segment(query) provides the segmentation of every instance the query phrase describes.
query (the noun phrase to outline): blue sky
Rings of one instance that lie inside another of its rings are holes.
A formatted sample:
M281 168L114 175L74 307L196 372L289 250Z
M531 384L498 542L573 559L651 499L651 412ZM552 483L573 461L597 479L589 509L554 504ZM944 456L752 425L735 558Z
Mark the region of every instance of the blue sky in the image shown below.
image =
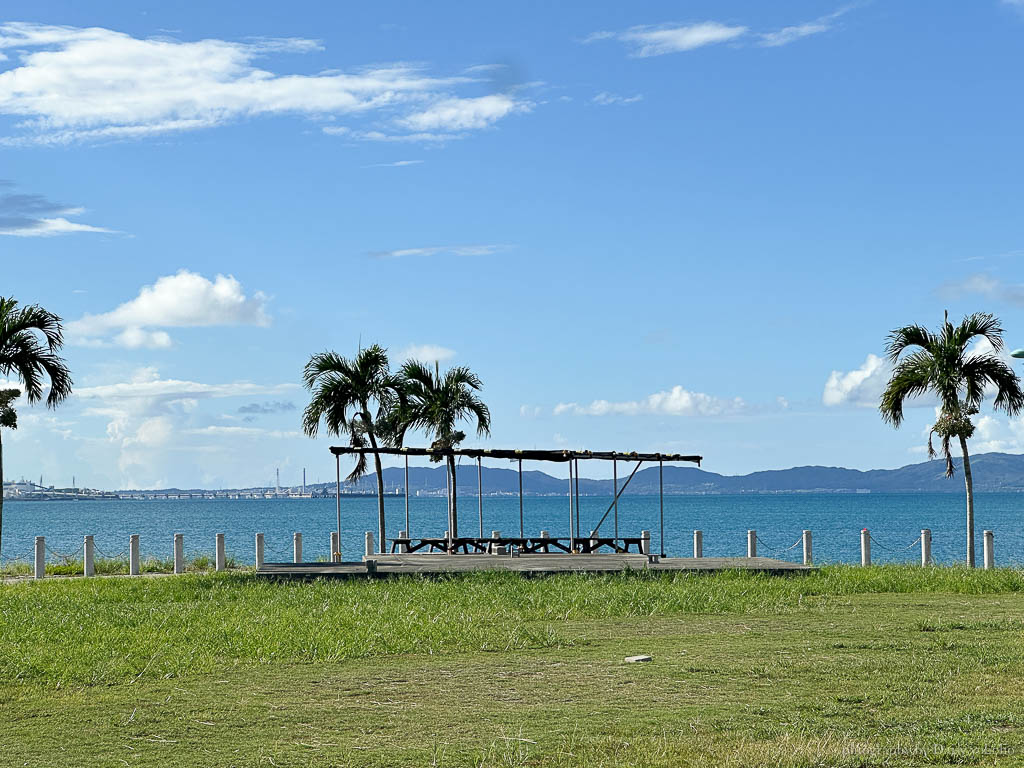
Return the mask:
M102 487L231 486L269 482L279 465L284 482L332 476L327 440L301 437L301 367L311 353L328 348L352 355L360 343L470 366L481 375L493 414L492 445L698 452L711 470L734 473L804 464L892 467L920 460L933 409L924 402L898 432L882 424L872 405L885 378L883 339L894 326L986 309L1003 318L1010 346L1024 346L1020 74L1024 56L1024 3L760 2L433 4L50 2L5 2L0 39L0 293L52 309L69 321L67 349L79 393L57 412L22 408L22 429L5 437L5 472ZM1024 422L984 416L974 450L1024 451Z

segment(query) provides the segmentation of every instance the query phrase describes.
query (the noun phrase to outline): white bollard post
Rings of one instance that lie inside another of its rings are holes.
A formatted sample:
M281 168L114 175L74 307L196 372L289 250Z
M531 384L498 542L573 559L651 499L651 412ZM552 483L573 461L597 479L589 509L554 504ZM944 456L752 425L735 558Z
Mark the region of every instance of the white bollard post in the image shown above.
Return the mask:
M994 537L992 530L983 531L983 561L985 570L989 570L994 568L994 553L993 549Z
M651 551L650 544L651 546L651 532L648 530L641 530L641 552L645 555L650 555Z
M45 577L46 552L45 545L45 537L41 536L35 537L34 552L34 579L41 579Z
M365 557L371 557L375 554L374 549L374 537L372 532L368 531L365 534Z
M258 570L262 568L264 563L265 545L265 538L263 533L256 533L255 538L255 568Z
M592 552L597 552L597 542L596 531L590 531L589 544Z
M301 532L295 532L293 535L293 559L294 563L303 563L303 551L302 536Z
M330 536L330 542L331 562L340 562L340 545L337 531L331 531Z
M183 539L183 533L176 533L173 537L173 570L174 574L183 574L185 571L185 565Z
M863 528L861 532L861 564L866 567L871 565L871 542L869 529Z
M408 553L408 545L404 543L400 543L398 546L398 553L403 554ZM403 530L399 531L399 538L402 539L408 538L408 532Z
M129 544L129 575L136 576L141 575L140 550L140 538L138 534L131 534Z
M693 558L703 558L703 536L701 530L694 530L693 535Z
M813 561L812 544L812 534L811 530L803 530L803 565L811 565Z
M921 563L924 568L932 564L931 547L931 541L932 535L930 529L922 529L921 534Z
M90 577L95 575L94 556L95 558L94 535L84 535L83 552L83 576Z
M225 535L222 533L217 533L215 539L215 570L219 572L224 571L226 567L225 544Z
M540 539L549 539L550 535L549 531L545 530L540 530ZM549 550L548 545L545 543L542 548L543 553L547 553Z
M747 539L747 558L757 558L757 537L756 530L750 529L752 530L748 530Z
M492 554L497 554L502 555L506 553L504 545L495 544L491 544L490 550ZM501 537L501 531L497 530L492 530L491 535L491 539L496 539Z

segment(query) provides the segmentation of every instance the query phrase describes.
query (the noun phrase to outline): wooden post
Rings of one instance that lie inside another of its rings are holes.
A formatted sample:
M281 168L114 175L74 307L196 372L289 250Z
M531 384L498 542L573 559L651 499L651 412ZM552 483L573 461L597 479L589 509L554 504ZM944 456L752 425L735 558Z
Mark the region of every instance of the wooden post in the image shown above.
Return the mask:
M94 535L85 535L83 545L83 558L84 562L83 569L83 575L86 577L94 576L95 572L94 561Z
M183 534L179 533L173 535L172 549L173 563L173 571L176 575L184 573L185 569L183 542Z
M293 535L293 559L294 563L303 563L303 545L301 532L295 532Z
M932 534L930 529L922 529L921 534L921 562L923 567L926 567L932 564L931 543Z
M866 567L871 565L871 542L869 529L863 528L861 532L861 564Z
M36 536L34 542L34 579L43 579L45 576L46 552L45 537L41 536Z
M365 557L372 557L374 554L374 537L372 531L367 531L365 534Z
M341 510L340 477L340 455L336 455L336 503L337 527L336 531L338 542L337 551L332 547L332 561L334 558L333 552L340 552L341 530Z
M217 533L215 537L215 570L219 572L225 570L226 566L225 539L225 535L222 533Z
M141 571L140 562L140 538L138 534L134 534L130 536L129 549L129 574L135 576L140 575Z
M479 527L480 537L483 538L483 533L484 529L483 518L482 491L482 462L481 457L477 456L478 470L478 503Z
M409 514L409 501L410 497L409 484L409 476L408 453L406 453L404 459L405 457L405 519L406 526L404 536L408 537L411 530Z
M522 461L522 459L518 459L518 466L519 498L519 510L520 532L520 537L524 537L524 518L523 495Z
M747 539L747 558L757 558L757 539L756 530L750 529L752 530L748 530Z
M651 554L651 533L648 529L641 531L641 548L642 554L649 555Z
M994 552L993 548L994 542L994 536L992 530L985 530L983 533L983 561L985 570L989 570L994 568Z
M614 538L618 539L618 498L617 475L617 459L613 452L613 485L614 531Z
M400 543L398 546L398 552L401 554L408 553L408 545L404 543ZM408 531L404 530L399 531L399 538L402 539L408 538Z
M569 526L570 552L575 554L576 544L574 530L573 499L573 468L571 460L568 464L569 470Z
M340 542L338 534L336 531L332 531L330 538L331 561L336 563L341 561L340 550Z
M659 537L660 547L660 552L662 557L667 557L664 536L664 500L663 477L663 461L659 453L659 507L660 533Z
M703 549L702 530L694 530L693 535L693 558L703 558Z
M579 480L579 470L578 459L573 459L575 475L575 493L576 515L576 521L575 526L576 538L580 537L581 516L580 503Z
M803 565L811 565L813 561L812 544L812 534L811 530L803 530Z
M262 568L264 563L265 542L264 533L255 533L255 568L258 570Z

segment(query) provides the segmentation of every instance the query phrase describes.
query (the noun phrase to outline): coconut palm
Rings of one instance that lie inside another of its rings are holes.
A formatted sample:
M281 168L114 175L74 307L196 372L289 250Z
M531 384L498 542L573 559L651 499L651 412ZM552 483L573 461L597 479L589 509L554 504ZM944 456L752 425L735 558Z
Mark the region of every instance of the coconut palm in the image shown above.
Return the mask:
M12 377L23 384L27 401L32 404L42 400L48 379L50 388L46 395L46 405L53 409L71 394L72 379L65 362L58 354L63 344L62 318L36 305L31 305L20 308L16 299L0 297L0 374L7 378ZM21 393L20 389L0 389L0 428L16 429L17 416L13 403ZM2 552L3 472L2 440L0 440L0 552Z
M1003 349L1003 329L997 317L986 313L975 313L966 317L956 326L949 322L947 311L941 331L934 333L919 325L909 325L895 330L888 336L887 355L894 368L891 378L881 398L880 409L883 419L898 428L904 419L904 400L928 393L938 398L939 415L930 432L928 444L929 458L936 458L931 435L939 436L946 465L946 477L952 477L955 472L950 442L958 440L962 453L967 503L967 566L975 566L973 484L967 443L975 428L971 417L978 413L986 394L994 393L993 408L1014 417L1024 409L1024 393L1017 375L997 354ZM988 348L967 349L975 339L988 341Z
M479 377L466 367L452 367L442 376L436 361L433 371L422 362L410 360L403 365L400 371L404 386L405 402L392 437L399 445L407 429L422 429L433 439L431 460L437 461L446 456L450 487L448 518L450 538L458 537L456 469L454 455L448 451L457 447L467 435L456 428L460 421L475 420L477 434L481 436L490 435L490 411L477 394L483 387Z
M339 436L346 435L353 447L364 448L369 444L374 460L378 488L379 548L384 553L386 530L383 476L379 450L383 430L381 425L391 423L393 413L400 403L400 380L390 372L386 349L375 345L360 351L352 361L332 351L314 354L304 368L304 383L313 396L304 413L303 426L307 435L315 437L322 419L329 434ZM367 470L366 453L357 453L357 462L346 480L353 482L365 475Z

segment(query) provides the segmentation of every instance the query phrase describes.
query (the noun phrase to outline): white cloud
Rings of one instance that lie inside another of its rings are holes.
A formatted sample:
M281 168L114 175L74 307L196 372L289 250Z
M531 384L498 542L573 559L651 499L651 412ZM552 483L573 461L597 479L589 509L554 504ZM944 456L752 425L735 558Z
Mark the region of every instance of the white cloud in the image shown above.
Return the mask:
M354 119L373 117L397 129L431 133L436 126L465 131L486 127L514 112L530 110L532 104L507 96L461 97L455 91L478 80L470 76L447 77L426 75L422 69L403 64L381 65L345 72L330 69L313 74L281 73L256 65L259 61L282 54L302 54L321 49L318 42L306 39L231 41L215 39L184 41L165 38L142 39L100 27L80 28L27 23L0 24L0 49L11 49L13 59L0 74L0 114L21 118L19 135L0 138L6 144L42 143L47 144L144 137L155 134L208 128L236 120L267 115L296 114L315 119L344 115ZM381 129L381 136L396 132Z
M584 42L592 42L611 39L616 39L627 44L630 49L630 55L637 57L648 57L693 50L708 45L734 40L746 34L749 29L745 26L731 26L711 21L687 25L678 25L636 26L620 32L597 32L586 38Z
M423 160L400 160L388 163L377 163L364 166L369 168L376 167L403 167L420 164L424 162Z
M831 29L834 21L849 11L851 7L844 7L830 14L820 17L816 20L796 25L785 27L777 31L760 34L760 45L766 47L780 47L809 36L825 32Z
M268 430L263 428L250 427L210 425L202 428L185 430L185 434L202 436L225 437L268 437L277 439L284 438L303 438L303 433L299 431Z
M517 100L506 94L493 94L474 98L452 98L437 102L423 110L411 113L397 121L399 125L412 131L425 133L476 130L489 127L499 120L513 113L530 111L533 105L529 102Z
M375 251L368 254L376 258L387 259L406 257L428 257L444 255L466 257L488 256L508 249L508 245L485 245L439 246L399 249L387 251Z
M129 348L166 348L172 344L171 336L160 328L236 325L267 326L271 320L266 313L267 297L259 291L247 297L238 280L231 276L218 275L212 281L199 274L183 270L174 275L160 277L152 286L143 286L138 296L109 312L95 315L87 314L80 319L66 324L70 341L86 346L102 346L110 343Z
M544 409L540 406L526 404L520 405L520 416L524 418L533 419L538 418L542 414Z
M457 353L453 350L439 345L427 344L422 345L410 345L400 352L399 357L404 360L409 359L419 360L425 362L431 362L435 361L442 362L453 358Z
M639 94L629 97L619 95L606 92L600 92L592 98L592 102L604 106L620 104L622 105L639 102L643 99L643 95Z
M658 25L635 26L623 31L602 31L593 33L582 41L586 43L615 39L627 45L631 56L642 58L689 51L710 45L755 39L758 45L765 47L779 47L803 38L830 30L835 20L849 11L851 7L845 7L811 21L782 28L776 31L759 33L753 32L746 26L710 21L688 24L667 23Z
M23 237L49 237L74 233L113 233L111 229L70 221L67 216L81 216L84 212L83 208L54 202L40 195L8 192L0 195L0 235ZM9 182L0 182L0 188L14 186Z
M554 407L554 415L570 414L591 416L657 414L677 416L721 416L734 414L745 409L747 404L740 398L726 399L702 393L689 391L678 385L669 390L654 393L641 400L616 402L605 400L595 400L588 404L581 405L574 402L560 403Z
M252 428L206 427L193 424L199 417L199 404L204 400L261 395L277 395L297 389L297 384L262 385L244 381L218 384L163 378L154 367L136 369L128 380L77 388L69 407L81 406L83 418L100 417L106 421L104 442L116 453L106 461L118 469L121 487L153 487L167 484L163 474L173 452L189 454L197 449L185 439L191 437L220 438L228 449L237 448L237 440L259 436ZM292 437L293 433L267 431L265 437Z
M957 282L948 283L943 287L942 294L957 299L963 296L974 295L981 296L991 300L1004 302L1015 306L1024 307L1024 285L1018 284L1007 284L994 276L986 273L977 273Z
M886 386L891 369L887 361L875 354L868 354L863 364L853 371L845 372L833 370L826 381L822 398L823 405L830 407L848 405L859 407L878 407L881 395Z

